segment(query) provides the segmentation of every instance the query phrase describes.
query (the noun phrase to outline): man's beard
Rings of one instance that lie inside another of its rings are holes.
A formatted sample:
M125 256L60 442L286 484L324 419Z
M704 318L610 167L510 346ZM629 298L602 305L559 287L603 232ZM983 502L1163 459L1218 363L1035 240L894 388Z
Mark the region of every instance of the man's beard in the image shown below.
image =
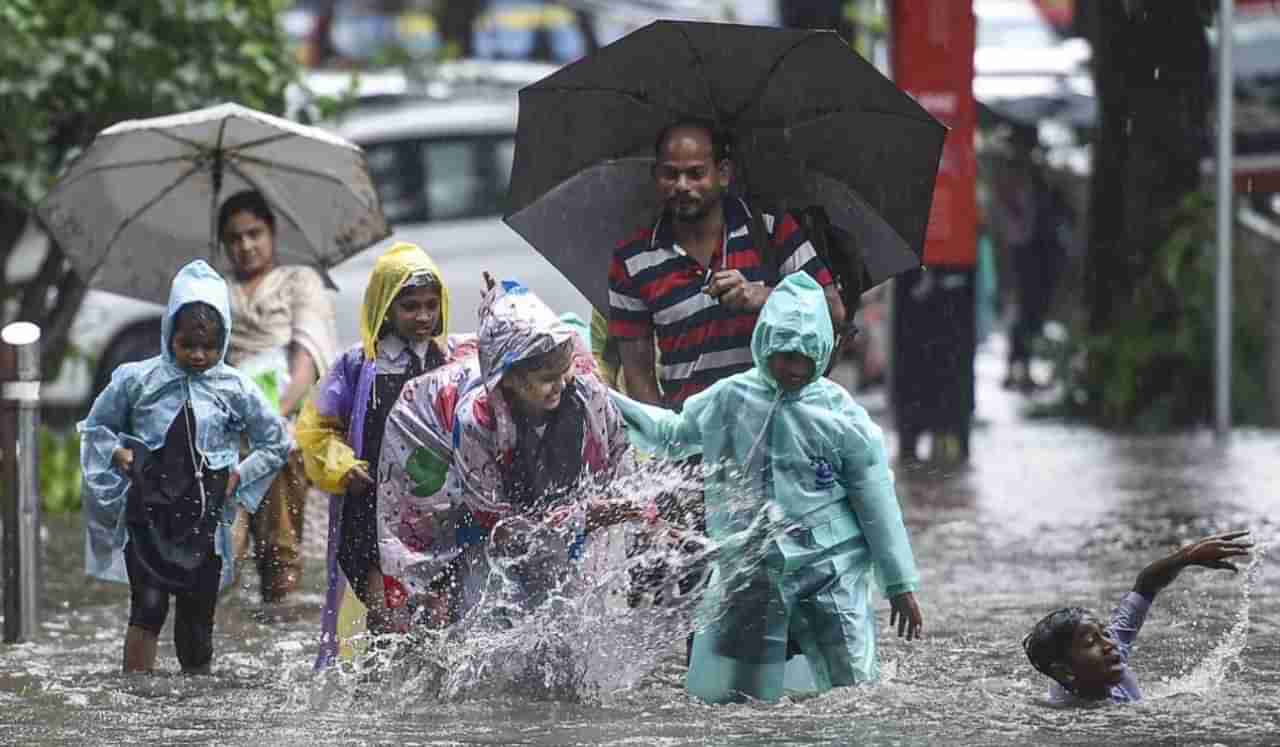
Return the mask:
M706 218L711 212L712 201L707 199L689 203L682 207L677 200L672 200L668 205L668 212L677 220L684 223L696 223Z

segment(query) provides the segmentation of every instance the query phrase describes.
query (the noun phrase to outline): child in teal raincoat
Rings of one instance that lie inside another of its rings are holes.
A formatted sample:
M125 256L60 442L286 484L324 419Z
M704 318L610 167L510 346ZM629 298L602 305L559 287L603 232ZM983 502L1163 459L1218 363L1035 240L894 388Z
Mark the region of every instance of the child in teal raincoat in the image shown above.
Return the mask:
M231 329L228 290L225 281L206 262L198 260L182 268L175 277L161 328L162 355L118 367L79 427L85 491L86 573L101 579L130 583L130 614L124 654L124 671L150 671L155 664L158 637L167 616L171 594L176 598L174 637L181 668L188 673L208 673L212 656L212 633L218 590L231 582L230 528L239 505L254 513L292 446L280 417L250 378L224 362ZM240 459L241 436L247 437L251 452Z
M909 639L917 637L923 622L913 595L920 583L894 489L881 431L843 388L820 376L832 354L834 335L822 288L809 276L797 272L775 287L763 308L751 341L755 368L723 380L687 401L679 414L614 395L636 445L672 459L703 453L708 535L720 546L699 616L687 682L688 692L707 702L720 703L748 697L772 702L782 695L789 635L804 653L820 690L874 680L878 674L872 583L875 576L892 605L890 623Z

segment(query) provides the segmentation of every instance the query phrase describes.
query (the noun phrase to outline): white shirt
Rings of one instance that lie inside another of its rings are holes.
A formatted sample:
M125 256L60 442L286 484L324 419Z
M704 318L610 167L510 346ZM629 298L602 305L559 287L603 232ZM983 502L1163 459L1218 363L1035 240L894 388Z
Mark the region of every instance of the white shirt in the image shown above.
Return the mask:
M409 353L410 349L418 356L420 360L425 360L432 344L431 339L421 343L409 343L399 336L393 333L379 339L376 345L375 370L376 374L402 374L408 371L411 361Z

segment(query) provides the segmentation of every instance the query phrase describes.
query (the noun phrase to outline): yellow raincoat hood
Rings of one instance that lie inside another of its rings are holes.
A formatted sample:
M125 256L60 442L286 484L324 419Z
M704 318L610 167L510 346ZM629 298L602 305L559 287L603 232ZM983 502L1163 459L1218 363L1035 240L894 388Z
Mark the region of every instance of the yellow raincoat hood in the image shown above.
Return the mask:
M440 332L434 339L440 349L445 350L450 317L450 299L448 287L438 267L426 252L418 246L404 242L397 242L376 260L364 295L360 318L360 330L365 358L372 361L376 356L376 344L380 330L393 301L410 277L420 272L429 272L439 280L441 299L441 321Z

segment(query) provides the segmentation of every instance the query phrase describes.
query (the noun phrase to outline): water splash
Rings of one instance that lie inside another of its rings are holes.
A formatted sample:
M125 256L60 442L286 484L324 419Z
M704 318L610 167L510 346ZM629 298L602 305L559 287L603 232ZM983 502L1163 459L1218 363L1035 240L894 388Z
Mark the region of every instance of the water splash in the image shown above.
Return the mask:
M574 528L521 519L507 521L520 540L503 554L485 549L478 560L478 590L465 617L448 629L369 637L363 656L319 677L308 699L311 706L336 705L344 690L375 692L377 701L408 709L428 701L457 703L510 698L564 702L600 701L644 686L656 675L670 685L663 661L682 654L687 635L733 613L729 604L701 604L705 594L715 599L748 598L762 576L771 537L790 528L789 520L761 496L748 477L752 472L723 466L725 480L741 487L715 509L722 539L714 544L703 534L676 523L630 524L594 533L580 559L571 562ZM679 494L701 489L701 483L663 463L651 462L628 480L628 492L642 502L664 498L672 505L684 506ZM641 531L651 537L638 552L631 541ZM713 580L709 574L714 560L722 572ZM597 496L596 488L585 486L580 495ZM643 592L635 593L638 578Z
M1189 673L1161 684L1150 697L1156 699L1186 694L1204 694L1212 692L1223 685L1231 671L1242 666L1241 655L1246 645L1250 626L1251 594L1259 576L1266 554L1274 540L1256 544L1251 561L1246 568L1241 588L1241 598L1233 624L1217 644Z
M585 518L586 499L608 494L625 495L640 506L662 499L679 508L689 501L683 496L701 486L688 472L654 460L604 492L601 486L582 484L574 517L557 527L521 517L502 522L512 539L501 553L488 543L468 557L471 569L454 589L467 598L465 616L445 631L415 628L411 634L364 635L355 647L365 652L315 678L305 699L310 707L341 707L344 700L373 699L384 705L407 709L429 702L471 702L501 699L571 702L591 701L636 687L692 631L699 595L688 588L681 594L677 580L704 572L711 547L700 534L675 524L628 524L594 532L583 548L575 540ZM632 587L634 577L653 577L653 569L664 569L661 580L638 601ZM627 550L640 532L660 534L640 552Z

